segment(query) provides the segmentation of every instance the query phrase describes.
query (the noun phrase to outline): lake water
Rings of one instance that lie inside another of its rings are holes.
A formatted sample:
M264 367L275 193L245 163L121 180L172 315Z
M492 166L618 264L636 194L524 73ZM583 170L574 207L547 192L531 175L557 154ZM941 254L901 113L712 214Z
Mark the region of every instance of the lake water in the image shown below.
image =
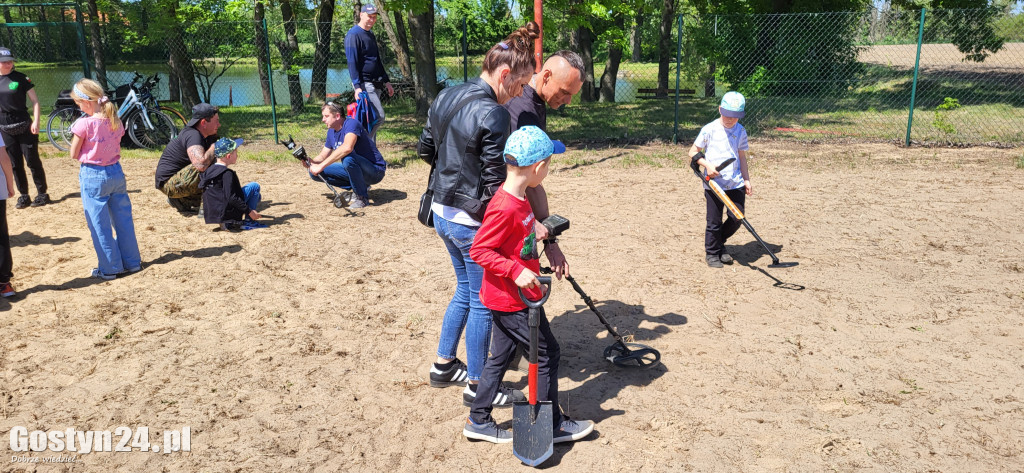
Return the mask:
M263 97L256 65L235 65L216 81L209 102L218 106L232 105L237 106L263 105ZM47 67L43 68L17 67L21 71L28 75L36 86L38 96L45 109L50 108L60 90L70 89L75 82L83 77L81 67ZM107 72L112 87L129 82L135 71L147 76L158 72L160 79L155 94L158 100L168 100L167 66L154 64L137 65L111 65ZM330 68L327 74L327 94L351 94L352 86L347 69ZM289 106L290 102L286 75L279 71L274 71L273 77L275 97L279 105ZM616 84L616 102L628 102L635 100L636 85L621 77ZM463 82L462 67L451 68L437 67L437 78L450 86ZM303 94L308 94L311 82L312 69L300 69L299 78ZM469 78L477 77L481 72L480 66L470 66L468 73ZM393 78L400 76L396 71L392 71ZM201 87L199 97L204 98Z

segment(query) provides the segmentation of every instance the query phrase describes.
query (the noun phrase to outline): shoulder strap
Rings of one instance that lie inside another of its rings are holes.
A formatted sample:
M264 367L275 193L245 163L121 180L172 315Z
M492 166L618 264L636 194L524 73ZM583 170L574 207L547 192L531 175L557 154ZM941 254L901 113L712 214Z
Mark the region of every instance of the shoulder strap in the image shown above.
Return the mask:
M458 102L449 112L441 123L440 128L434 128L435 157L431 165L430 175L428 177L428 190L432 187L432 183L435 169L438 161L437 154L444 139L451 121L457 113L461 109L470 102L478 99L487 98L486 93L469 93Z
M446 134L451 121L457 113L459 111L467 104L472 101L486 97L486 94L482 93L469 93L453 107L445 118L441 123L441 126L439 130L435 129L435 131L439 131L441 133L434 133L437 138L435 141L436 145L442 143Z

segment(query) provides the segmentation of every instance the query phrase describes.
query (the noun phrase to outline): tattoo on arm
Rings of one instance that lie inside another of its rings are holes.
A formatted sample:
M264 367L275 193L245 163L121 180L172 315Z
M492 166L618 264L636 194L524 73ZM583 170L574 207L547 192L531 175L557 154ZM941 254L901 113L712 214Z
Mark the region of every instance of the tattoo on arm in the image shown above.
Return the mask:
M195 145L188 148L187 151L188 156L193 166L197 168L197 170L202 171L212 163L206 159L205 151L201 145Z

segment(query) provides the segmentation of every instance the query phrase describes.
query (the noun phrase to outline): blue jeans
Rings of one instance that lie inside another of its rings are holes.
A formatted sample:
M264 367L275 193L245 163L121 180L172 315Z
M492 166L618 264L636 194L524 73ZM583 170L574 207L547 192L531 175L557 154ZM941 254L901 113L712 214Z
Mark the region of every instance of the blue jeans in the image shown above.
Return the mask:
M437 356L448 359L455 358L459 340L465 327L468 378L472 381L479 381L488 355L491 330L491 312L481 302L479 296L483 274L483 269L469 257L469 251L478 228L465 226L448 221L435 214L434 219L435 230L444 243L450 255L457 281L455 293L447 308L443 319Z
M340 162L333 163L324 168L320 175L327 183L333 186L351 190L357 195L364 198L368 198L368 186L379 183L384 177L385 171L376 169L372 161L354 153L347 156ZM315 176L310 173L311 179L318 180Z
M256 210L262 199L260 189L261 189L259 184L255 182L250 182L243 186L242 185L242 190L246 204L250 210ZM250 216L246 215L242 219L248 220Z
M108 166L82 164L80 170L80 182L81 198L87 223L98 258L98 270L105 275L113 275L127 271L134 271L141 268L141 258L136 237L132 215L132 206L126 190L126 180L119 162Z

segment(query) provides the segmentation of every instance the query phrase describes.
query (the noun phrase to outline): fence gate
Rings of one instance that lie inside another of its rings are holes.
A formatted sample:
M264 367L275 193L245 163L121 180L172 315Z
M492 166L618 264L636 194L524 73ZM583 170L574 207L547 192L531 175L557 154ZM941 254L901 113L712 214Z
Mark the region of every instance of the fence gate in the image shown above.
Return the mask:
M82 66L84 77L91 77L85 38L83 18L80 6L76 3L16 3L0 5L3 21L0 25L0 44L13 50L18 61L48 62L63 62L73 59L65 56L68 50L64 46L73 40L78 43L79 60ZM59 21L47 21L47 7L59 9ZM32 15L41 21L15 21L12 12L18 13L19 20L28 20ZM73 30L73 37L68 31Z

